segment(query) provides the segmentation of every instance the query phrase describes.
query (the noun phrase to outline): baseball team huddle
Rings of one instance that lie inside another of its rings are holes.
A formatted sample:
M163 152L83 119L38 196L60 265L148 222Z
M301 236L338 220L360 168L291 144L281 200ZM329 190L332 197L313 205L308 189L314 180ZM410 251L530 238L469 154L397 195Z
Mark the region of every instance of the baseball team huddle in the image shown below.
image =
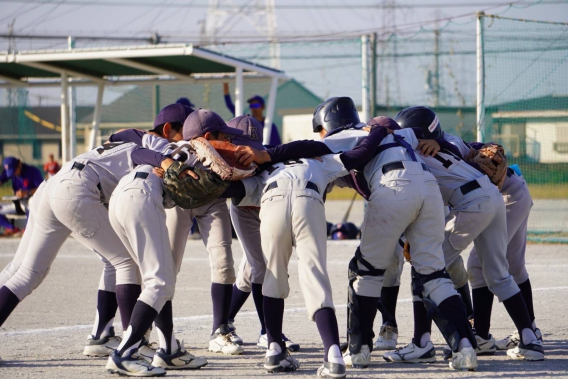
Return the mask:
M124 129L113 134L106 143L67 162L56 175L43 182L31 199L28 225L13 259L0 274L0 327L19 304L42 283L63 243L71 234L103 261L93 328L84 348L83 355L108 358L106 372L129 376L161 376L174 369L199 369L209 364L205 358L194 356L174 334L172 307L176 282L191 229L196 223L210 259L213 323L207 350L228 355L243 354L243 341L237 334L235 318L251 292L261 326L257 346L266 349L263 368L269 373L298 371L301 363L291 354L301 348L282 333L285 301L289 294L288 265L294 248L297 254L299 280L309 319L315 322L323 344L323 361L316 376L326 378L345 378L349 367L365 368L370 365L372 350L387 350L382 357L389 362L426 363L436 361L436 351L430 339L433 320L448 344L442 353L453 370L476 370L478 355L491 355L503 349L512 360L543 361L542 332L536 327L530 280L525 265L527 222L533 201L518 167L508 167L501 145L466 142L442 130L436 113L424 106L403 109L393 119L382 116L361 123L352 98L333 97L318 105L313 116L313 130L322 139L296 141L273 147L263 145L263 125L247 114L226 122L214 112L178 104L168 105L158 114L152 130ZM354 188L367 202L359 246L348 264L347 343L341 343L327 267L327 236L324 200L334 186ZM396 306L404 260L410 261L414 327L413 340L397 350ZM494 295L504 305L517 331L498 341L489 332ZM237 271L232 257L232 224L245 255ZM120 313L122 336L116 334L113 325L117 309ZM376 342L374 320L378 310L383 316ZM460 254L473 242L474 247L466 263ZM158 342L150 342L152 328L156 331Z

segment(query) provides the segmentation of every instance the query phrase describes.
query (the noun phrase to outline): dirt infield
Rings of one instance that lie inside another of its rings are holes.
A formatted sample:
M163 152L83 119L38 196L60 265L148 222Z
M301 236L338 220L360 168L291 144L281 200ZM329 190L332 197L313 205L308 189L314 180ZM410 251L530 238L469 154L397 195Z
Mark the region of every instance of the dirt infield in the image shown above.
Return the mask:
M5 362L0 367L0 378L97 378L109 376L102 371L106 361L101 359L89 359L81 355L83 344L90 331L95 312L95 297L102 265L93 254L73 239L69 239L64 245L44 283L19 306L0 331L0 355ZM436 330L433 336L438 352L438 363L426 365L390 364L382 360L380 352L374 352L371 368L364 370L349 370L349 377L437 377L568 377L568 326L565 315L565 300L568 294L568 245L528 245L527 262L533 288L537 324L544 333L547 361L530 363L508 360L503 352L498 352L495 357L479 357L479 370L470 374L451 371L441 357L442 337ZM267 375L261 367L263 352L255 347L259 326L251 298L245 305L236 322L238 332L245 341L245 354L237 357L220 356L206 351L211 320L209 265L205 249L200 241L188 241L186 255L178 281L174 303L175 328L178 336L194 354L208 357L209 365L199 371L169 372L168 377L182 377L247 378ZM288 337L301 344L301 351L295 355L303 366L294 376L313 377L322 360L322 352L316 326L308 320L298 282L296 256L290 263L291 294L286 303L284 331ZM337 242L330 241L328 266L332 281L341 337L345 338L347 265L357 245L357 241ZM412 334L412 319L409 283L409 269L405 267L398 307L400 344L409 342ZM495 302L492 323L492 332L498 339L513 331L513 324L508 318L502 305ZM0 240L0 268L9 262L19 242L18 238ZM238 243L233 243L236 264L242 254Z

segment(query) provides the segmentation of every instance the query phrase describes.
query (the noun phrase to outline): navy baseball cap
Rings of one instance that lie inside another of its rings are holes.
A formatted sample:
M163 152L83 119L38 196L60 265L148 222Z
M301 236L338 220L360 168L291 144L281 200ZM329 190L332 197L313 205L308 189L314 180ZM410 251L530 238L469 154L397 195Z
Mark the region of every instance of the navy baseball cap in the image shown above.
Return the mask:
M261 105L259 106L263 106L265 105L265 101L264 101L263 97L262 97L258 95L254 95L254 96L248 99L247 101L249 104L249 106L253 104L250 103L257 102ZM252 109L252 106L251 107Z
M195 108L195 105L189 100L190 99L186 97L182 97L177 100L176 101L177 104L181 104L187 106L191 108Z
M385 127L392 130L397 130L401 129L398 123L394 120L388 117L384 116L380 116L371 119L366 123L368 126L372 126L377 125Z
M243 134L242 130L230 127L224 121L218 114L212 111L200 108L190 114L185 121L183 127L183 136L184 140L190 140L196 137L202 136L207 132L221 132L233 136L238 136Z
M11 178L14 174L14 173L20 162L18 158L12 157L6 157L3 162L3 166L6 172L6 177Z
M177 104L171 104L163 108L158 115L155 120L154 124L154 128L160 125L167 123L173 123L175 122L183 124L188 116L194 111L193 109L184 105L176 103Z
M234 118L228 122L229 126L243 131L243 135L235 137L230 141L236 145L244 145L249 146L258 150L265 150L263 143L263 125L253 117L247 114L240 116Z

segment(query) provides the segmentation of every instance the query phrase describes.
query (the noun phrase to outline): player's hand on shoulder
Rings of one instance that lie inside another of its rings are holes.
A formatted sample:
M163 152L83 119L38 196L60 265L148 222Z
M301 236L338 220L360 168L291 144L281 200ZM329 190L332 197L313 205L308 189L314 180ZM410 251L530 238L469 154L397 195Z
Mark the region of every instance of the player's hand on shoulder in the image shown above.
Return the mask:
M427 156L427 155L434 156L440 151L440 145L435 140L429 139L418 139L419 143L417 147L417 150L419 150L421 154Z
M163 179L165 171L164 169L156 167L155 166L152 170L153 173L160 178L162 178Z
M245 166L249 166L251 163L256 162L257 164L261 164L266 163L271 161L270 155L265 151L261 151L248 146L240 145L236 148L235 154L235 158L238 163Z

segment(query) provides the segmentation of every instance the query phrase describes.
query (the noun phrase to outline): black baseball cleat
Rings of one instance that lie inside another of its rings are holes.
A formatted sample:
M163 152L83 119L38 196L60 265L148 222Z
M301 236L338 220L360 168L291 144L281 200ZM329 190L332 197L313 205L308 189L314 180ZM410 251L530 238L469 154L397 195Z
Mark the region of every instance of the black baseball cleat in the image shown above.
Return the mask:
M276 342L272 342L267 350L264 362L264 367L268 373L272 373L289 372L296 371L300 366L299 362L294 358L289 353L288 349L283 349Z
M111 353L108 359L106 367L106 371L113 374L117 374L122 376L145 377L157 377L166 375L166 371L160 367L155 367L142 358L133 356L137 351L137 349L132 349L125 357L121 357L116 349Z

